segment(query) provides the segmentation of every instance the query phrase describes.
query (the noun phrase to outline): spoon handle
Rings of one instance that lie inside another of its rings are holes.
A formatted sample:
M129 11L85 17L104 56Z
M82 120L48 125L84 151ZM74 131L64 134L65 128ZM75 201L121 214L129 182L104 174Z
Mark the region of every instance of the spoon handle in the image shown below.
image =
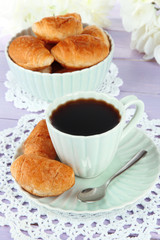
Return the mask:
M116 177L132 166L134 164L140 160L147 152L146 150L142 150L139 152L128 162L117 172L113 175L111 177L107 182L105 185L106 188L110 182Z

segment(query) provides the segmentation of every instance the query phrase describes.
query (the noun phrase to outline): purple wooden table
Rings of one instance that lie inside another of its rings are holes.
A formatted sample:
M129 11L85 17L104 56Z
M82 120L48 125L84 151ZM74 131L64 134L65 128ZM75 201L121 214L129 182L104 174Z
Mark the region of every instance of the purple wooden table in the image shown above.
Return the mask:
M116 18L112 20L112 25L109 31L113 38L115 42L115 49L114 58L113 62L118 66L119 72L119 77L123 79L123 85L121 88L121 92L118 98L120 98L126 95L133 94L135 95L143 101L145 105L145 110L149 117L149 119L160 119L160 110L159 106L160 98L160 84L159 80L160 72L160 66L154 61L146 62L142 59L142 55L135 51L131 51L129 46L130 44L130 34L124 31L120 19ZM7 89L4 85L6 78L6 74L9 69L5 58L4 49L7 37L2 37L4 38L0 38L0 132L4 129L16 126L19 118L28 112L26 110L16 109L13 105L13 103L7 102L5 100L5 93ZM9 226L0 227L0 240L11 240L11 238L9 230L10 230ZM113 13L117 17L119 13L119 9L116 8ZM156 239L160 239L160 236L156 236L155 240Z

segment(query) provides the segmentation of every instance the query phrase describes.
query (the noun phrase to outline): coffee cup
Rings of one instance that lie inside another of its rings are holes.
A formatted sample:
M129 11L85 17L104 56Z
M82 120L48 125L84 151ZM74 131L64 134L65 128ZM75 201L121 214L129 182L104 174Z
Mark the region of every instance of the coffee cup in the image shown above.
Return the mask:
M45 113L46 121L50 136L60 161L72 167L76 175L83 178L91 178L97 176L107 169L114 157L118 148L118 146L122 138L126 136L136 125L140 119L144 111L144 106L143 102L133 95L127 96L119 100L103 93L95 92L76 92L78 93L69 94L54 100L48 107ZM127 124L125 117L127 108L133 105L136 107L134 116Z

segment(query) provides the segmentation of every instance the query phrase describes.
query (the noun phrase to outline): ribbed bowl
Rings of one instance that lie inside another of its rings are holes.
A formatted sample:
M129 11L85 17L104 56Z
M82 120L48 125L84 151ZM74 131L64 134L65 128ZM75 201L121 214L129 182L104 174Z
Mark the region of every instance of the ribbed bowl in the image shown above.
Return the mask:
M96 90L97 86L103 81L110 66L113 56L114 48L114 44L113 40L108 33L106 34L110 37L111 47L109 55L101 62L91 67L77 71L64 73L44 73L28 70L21 67L14 63L11 59L8 54L8 47L11 41L15 38L19 36L26 35L34 35L30 27L27 29L22 31L10 40L7 46L5 51L8 64L11 70L15 77L18 84L22 89L36 97L50 102L57 98L67 94L79 91L92 91Z

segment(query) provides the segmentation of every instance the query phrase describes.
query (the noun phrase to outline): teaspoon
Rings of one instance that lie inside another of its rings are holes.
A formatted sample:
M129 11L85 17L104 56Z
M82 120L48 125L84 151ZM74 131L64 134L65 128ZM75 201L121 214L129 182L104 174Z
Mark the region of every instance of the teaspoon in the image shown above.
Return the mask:
M146 150L142 150L139 152L128 162L117 172L110 177L107 181L107 182L102 185L98 187L92 188L87 188L79 192L77 196L80 201L85 202L93 202L97 201L101 199L105 196L106 190L111 181L122 173L129 168L138 161L145 155L146 155L147 151Z

